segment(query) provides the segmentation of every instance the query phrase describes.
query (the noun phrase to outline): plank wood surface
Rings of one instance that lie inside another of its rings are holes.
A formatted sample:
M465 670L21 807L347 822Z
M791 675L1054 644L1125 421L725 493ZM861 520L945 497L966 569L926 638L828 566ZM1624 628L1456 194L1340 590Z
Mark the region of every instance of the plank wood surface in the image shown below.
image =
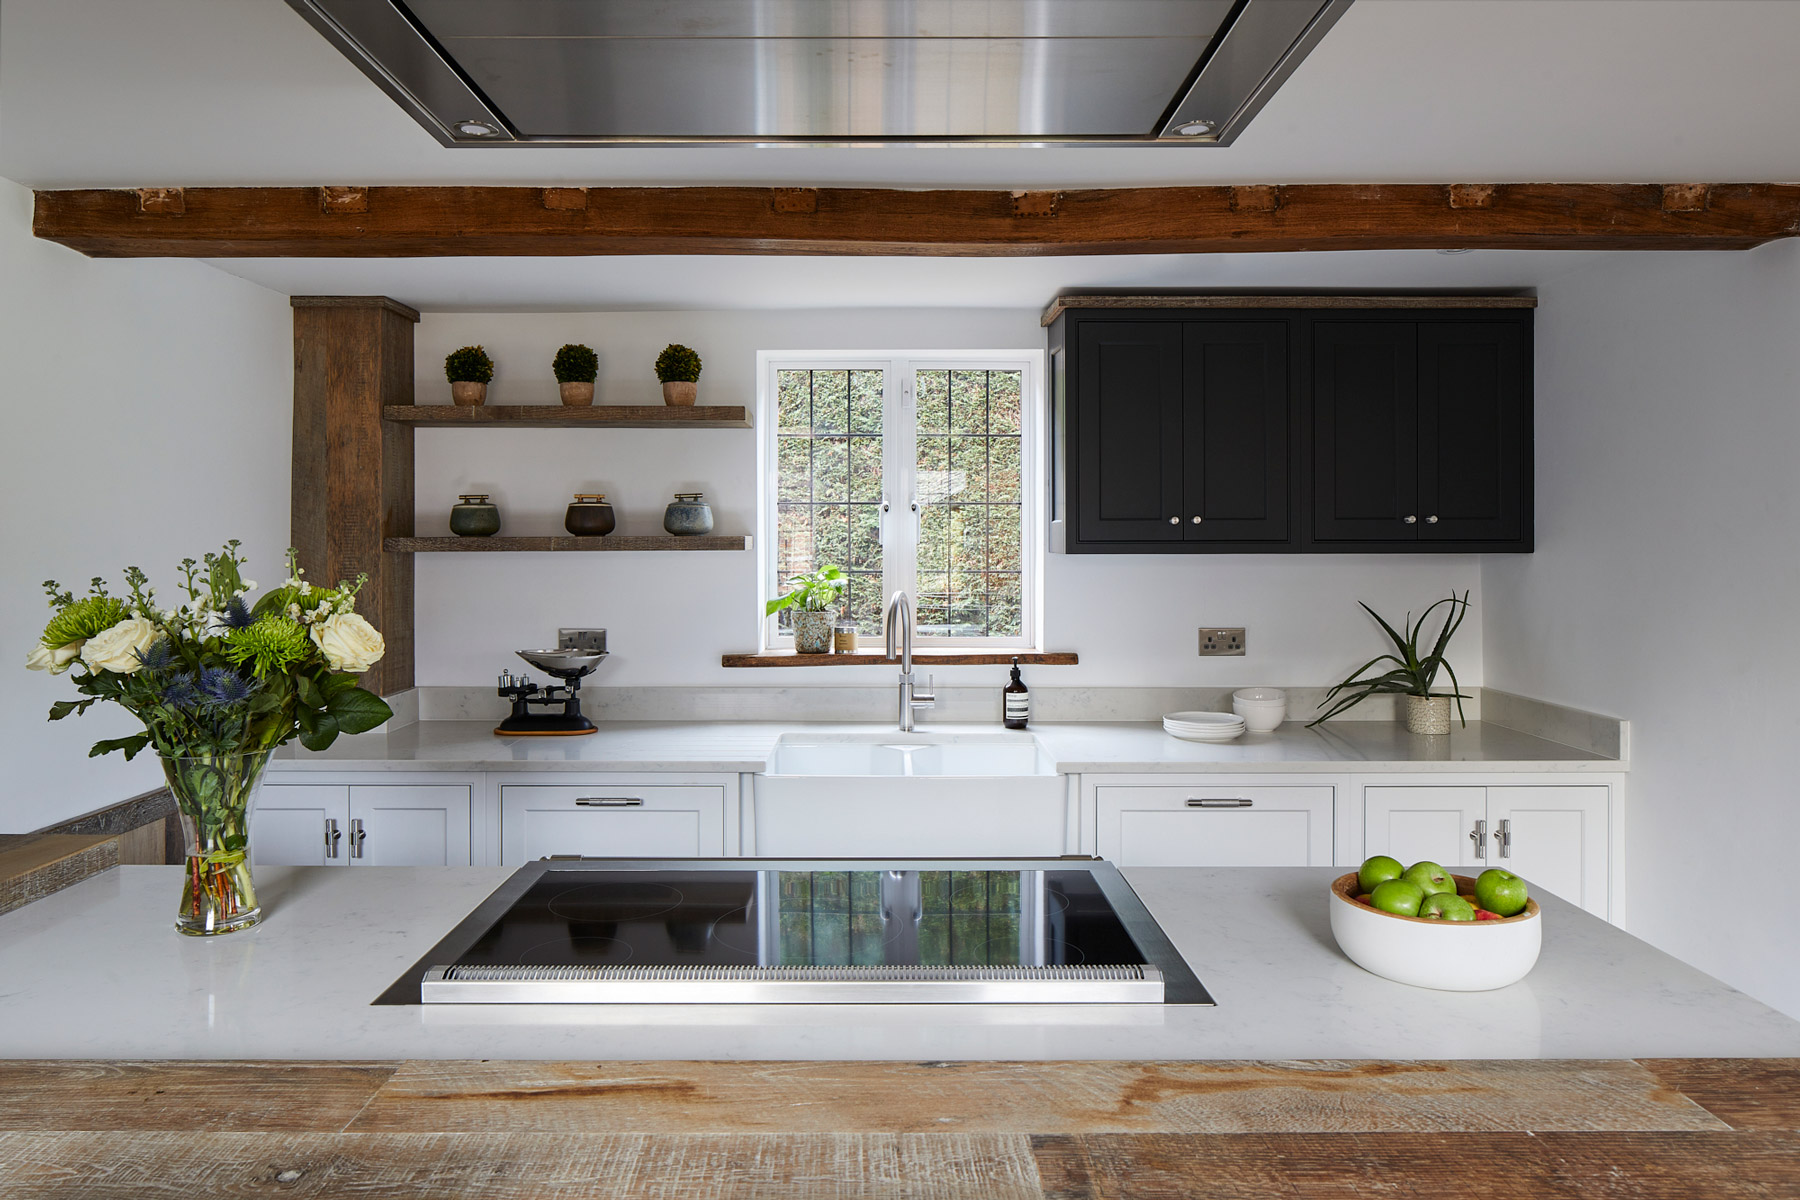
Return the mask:
M91 834L24 834L0 847L0 913L5 913L117 866L120 862L121 848L119 835Z
M650 406L597 404L590 406L534 405L496 405L460 406L447 404L391 405L383 409L383 420L422 427L475 427L495 425L519 428L570 428L593 427L634 428L748 428L752 425L749 408L739 405Z
M0 1063L0 1130L75 1131L157 1130L334 1132L345 1128L395 1070L395 1064L182 1062L42 1061Z
M1737 1130L1800 1131L1800 1059L1669 1059L1644 1061L1643 1066L1670 1091L1683 1094Z
M888 658L884 649L870 648L849 653L807 654L774 652L730 653L721 656L721 666L729 668L791 668L795 667L879 665L898 662L898 657ZM914 650L914 662L928 667L938 665L1007 665L1016 659L1023 665L1078 665L1077 652L1040 652L1001 650L981 652Z
M751 187L588 187L582 208L548 209L540 188L488 186L368 187L365 211L350 218L322 211L319 187L182 188L180 208L144 209L134 189L36 191L34 234L96 257L357 257L699 254L843 254L972 256L1251 252L1430 248L1743 250L1800 230L1800 183L1679 183L1287 184L1257 189L1260 204L1240 205L1243 188L1231 186L1117 188L1059 191L1050 207L1022 206L1012 191L820 188L807 206L788 203L783 189Z
M739 551L751 548L752 538L747 535L635 535L612 534L595 537L551 536L516 536L460 537L456 536L388 537L383 544L390 554L407 554L425 552L481 553L527 552L668 552Z

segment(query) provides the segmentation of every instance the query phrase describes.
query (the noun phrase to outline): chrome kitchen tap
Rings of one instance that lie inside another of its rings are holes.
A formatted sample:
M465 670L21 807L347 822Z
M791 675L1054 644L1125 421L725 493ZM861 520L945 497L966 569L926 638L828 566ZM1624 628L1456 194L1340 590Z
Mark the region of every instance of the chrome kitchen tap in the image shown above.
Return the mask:
M927 690L921 692L916 689L912 665L912 648L914 625L911 603L904 590L894 592L884 614L884 625L886 658L895 658L897 646L901 662L901 672L898 683L898 727L901 732L912 732L915 727L915 710L935 706L935 694L931 691L932 679L928 675Z

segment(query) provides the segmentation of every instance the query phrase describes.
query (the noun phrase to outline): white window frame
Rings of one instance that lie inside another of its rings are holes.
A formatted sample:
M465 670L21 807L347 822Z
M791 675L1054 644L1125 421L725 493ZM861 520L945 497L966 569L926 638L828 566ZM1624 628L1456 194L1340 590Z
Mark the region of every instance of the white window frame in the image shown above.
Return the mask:
M881 524L884 598L903 586L916 605L916 549L920 525L916 497L916 430L915 371L933 369L1019 370L1021 374L1021 637L915 637L916 647L1041 650L1045 548L1049 501L1043 460L1046 435L1045 352L1041 350L799 351L758 351L757 378L758 478L759 594L763 601L776 595L781 583L775 557L778 545L774 474L777 462L778 410L777 372L783 369L878 369L884 372L884 514ZM781 630L776 615L763 618L760 645L764 651L792 650L793 636Z

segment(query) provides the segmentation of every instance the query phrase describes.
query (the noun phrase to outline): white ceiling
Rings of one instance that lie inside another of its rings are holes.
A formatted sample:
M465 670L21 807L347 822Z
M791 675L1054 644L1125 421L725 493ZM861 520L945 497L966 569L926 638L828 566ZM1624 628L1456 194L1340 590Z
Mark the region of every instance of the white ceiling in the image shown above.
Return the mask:
M1792 180L1800 176L1800 72L1792 64L1800 38L1800 4L1789 0L1358 0L1233 147L1152 146L1041 149L737 148L564 149L539 147L444 149L279 0L5 0L0 7L0 175L33 187L444 182L687 183L1048 186L1311 181L1656 181Z

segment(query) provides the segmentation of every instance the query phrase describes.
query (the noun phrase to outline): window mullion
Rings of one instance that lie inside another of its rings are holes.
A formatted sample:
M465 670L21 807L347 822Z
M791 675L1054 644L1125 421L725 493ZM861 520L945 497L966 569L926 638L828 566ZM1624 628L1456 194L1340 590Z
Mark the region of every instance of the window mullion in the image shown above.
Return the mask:
M897 590L905 590L917 607L916 564L918 517L912 506L917 500L915 402L910 360L893 360L888 363L884 384L884 486L890 505L883 538L884 598Z

